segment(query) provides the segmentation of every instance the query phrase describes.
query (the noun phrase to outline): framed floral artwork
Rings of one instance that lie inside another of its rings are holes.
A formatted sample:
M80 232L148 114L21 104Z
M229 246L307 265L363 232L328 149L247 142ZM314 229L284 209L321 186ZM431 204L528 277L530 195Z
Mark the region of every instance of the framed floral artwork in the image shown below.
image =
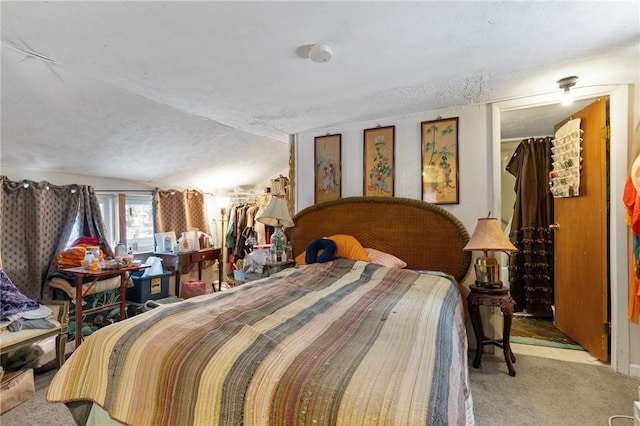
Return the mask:
M422 200L436 204L459 204L458 141L458 117L439 120L421 122L421 147L422 169Z
M316 204L323 202L341 198L341 134L314 137L315 148L314 152L315 162L315 169L314 173L315 179L315 195L314 199Z
M363 192L365 196L385 196L392 197L394 194L394 175L395 177L394 162L395 126L388 126L386 127L380 127L364 130L364 190Z

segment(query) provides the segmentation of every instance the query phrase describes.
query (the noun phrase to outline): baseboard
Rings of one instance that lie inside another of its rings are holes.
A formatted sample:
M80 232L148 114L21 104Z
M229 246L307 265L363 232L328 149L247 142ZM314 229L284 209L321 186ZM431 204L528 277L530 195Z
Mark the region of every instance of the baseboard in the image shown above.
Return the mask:
M638 364L630 364L629 367L629 375L635 377L640 377L640 365Z

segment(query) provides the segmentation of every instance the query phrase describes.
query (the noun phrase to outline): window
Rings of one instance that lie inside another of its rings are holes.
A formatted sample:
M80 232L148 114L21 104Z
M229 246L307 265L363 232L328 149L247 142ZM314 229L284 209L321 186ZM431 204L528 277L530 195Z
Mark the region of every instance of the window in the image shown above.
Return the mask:
M105 238L113 249L121 240L120 235L124 234L124 245L134 253L154 252L154 233L153 226L152 193L124 193L102 192L96 191L106 229ZM120 217L126 218L124 223L119 222ZM124 205L120 206L120 200L124 199Z
M106 230L105 240L109 243L112 248L118 243L118 229L116 221L117 215L117 195L109 194L96 193L96 197L98 201Z
M126 243L127 248L131 248L134 253L145 252L154 252L154 245L153 214L152 207L152 195L132 194L125 194L125 201L126 233Z
M121 230L125 231L125 238L124 245L134 253L153 252L155 247L153 223L152 194L130 193L121 193L125 197L119 197L120 193L95 191L100 208L106 231L105 240L113 249L120 240ZM80 236L79 218L77 218L67 245L68 247ZM119 223L119 217L125 217L125 223ZM120 199L124 199L124 206L120 206Z

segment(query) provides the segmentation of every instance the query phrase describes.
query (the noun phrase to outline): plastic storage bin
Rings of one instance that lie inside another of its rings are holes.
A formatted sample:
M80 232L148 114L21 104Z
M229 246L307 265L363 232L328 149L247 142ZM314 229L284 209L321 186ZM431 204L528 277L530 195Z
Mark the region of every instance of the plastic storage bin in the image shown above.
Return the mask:
M142 277L143 271L130 274L134 283L134 287L128 288L126 292L126 300L138 303L144 303L149 300L155 300L165 298L169 296L169 276L172 274L168 271L163 271L162 275L153 275Z

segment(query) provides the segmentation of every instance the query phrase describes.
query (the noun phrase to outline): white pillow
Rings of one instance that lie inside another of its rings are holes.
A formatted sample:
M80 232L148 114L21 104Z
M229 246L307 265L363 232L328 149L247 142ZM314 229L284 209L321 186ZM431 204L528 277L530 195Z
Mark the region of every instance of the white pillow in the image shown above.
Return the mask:
M374 263L389 267L398 268L405 268L407 265L407 263L393 255L371 248L366 248L364 249L369 257L371 262Z

